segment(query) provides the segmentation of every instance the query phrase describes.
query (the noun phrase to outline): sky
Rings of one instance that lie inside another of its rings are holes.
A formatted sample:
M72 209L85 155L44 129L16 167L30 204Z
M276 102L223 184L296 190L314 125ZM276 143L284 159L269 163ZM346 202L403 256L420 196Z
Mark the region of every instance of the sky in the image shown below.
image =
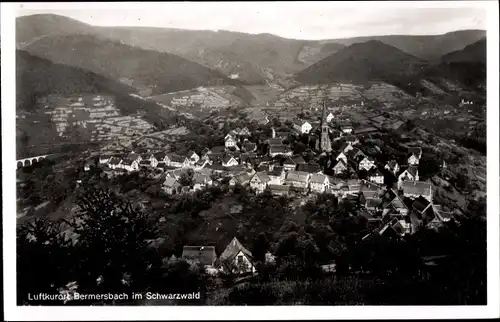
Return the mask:
M218 2L138 3L26 3L17 5L23 8L16 12L16 16L40 13L51 13L67 16L92 25L105 26L140 26L211 30L225 30L249 33L269 33L287 38L315 40L393 34L413 34L417 35L440 34L461 29L486 29L486 11L473 2L455 2L451 3L413 2L394 3L386 2L349 3L329 2L255 2L222 3Z

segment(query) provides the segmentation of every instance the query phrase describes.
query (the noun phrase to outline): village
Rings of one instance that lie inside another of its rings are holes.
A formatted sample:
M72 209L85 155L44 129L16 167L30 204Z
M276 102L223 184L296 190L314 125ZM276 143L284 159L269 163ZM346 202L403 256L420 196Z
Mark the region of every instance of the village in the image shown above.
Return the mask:
M373 154L381 153L377 146L363 152L361 143L367 135L378 130L374 127L354 127L349 120L339 119L341 114L324 106L318 121L297 118L291 123L290 132L272 130L272 135L266 141L266 153L260 153L256 142L250 142L251 133L246 127L233 129L224 136L224 146L205 147L201 152L189 151L185 156L163 151L143 153L101 154L98 163L89 161L85 165L85 172L96 166L101 167L109 178L122 174L141 171L150 177L161 178L163 192L169 195L187 194L214 186L226 185L231 189L248 189L256 194L269 193L275 197L286 196L297 200L302 204L320 194L327 194L339 200L347 200L359 205L358 213L367 219L372 232L362 238L366 239L378 235L402 236L414 233L423 227L434 228L453 219L452 209L448 209L433 202L433 184L430 180L420 181L419 165L423 152L420 146L407 146L405 161L393 159L385 163L377 162ZM230 271L242 273L255 273L250 252L235 237L224 253L217 257L213 246L200 246L186 245L180 257L199 262L214 274L228 267L225 263L230 262ZM290 143L290 137L317 136L314 146L314 158L306 162L302 153L294 153ZM323 270L332 270L332 265L324 265ZM321 158L327 160L322 164L318 162ZM444 161L441 168L447 168ZM269 253L266 258L273 259Z

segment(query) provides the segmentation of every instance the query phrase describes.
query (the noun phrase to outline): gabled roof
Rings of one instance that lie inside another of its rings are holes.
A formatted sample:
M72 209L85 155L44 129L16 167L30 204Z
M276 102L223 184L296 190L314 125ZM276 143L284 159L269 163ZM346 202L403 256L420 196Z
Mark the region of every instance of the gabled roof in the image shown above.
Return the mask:
M210 150L211 153L223 153L225 150L225 146L215 146L216 147L212 147Z
M179 184L175 178L170 177L166 177L165 181L164 181L163 185L167 187L174 187L179 185Z
M194 184L195 183L204 184L211 181L211 179L209 175L199 173L195 173L193 177Z
M273 192L284 191L288 191L290 190L290 186L286 185L270 184L269 183L268 188Z
M165 158L166 154L165 152L156 152L158 153L154 153L155 158L158 160L163 160Z
M215 262L216 258L215 247L211 246L183 246L182 259L194 260L199 261L201 265L211 265Z
M343 159L340 159L333 168L347 168L347 164L345 163Z
M432 186L430 182L418 181L404 181L402 184L402 188L405 194L419 195L424 196L429 196L431 193L431 186Z
M324 183L326 180L328 183L328 177L326 175L320 174L312 174L310 180L311 183Z
M294 154L291 158L295 163L296 164L304 164L306 163L302 156L299 154L295 155Z
M198 156L195 151L192 151L192 150L188 152L187 155L189 158L193 157L194 155Z
M109 161L109 164L112 165L119 165L122 161L122 159L120 158L115 157L111 157Z
M281 145L282 143L282 139L280 138L272 138L268 140L269 145Z
M168 155L168 156L171 162L183 163L186 159L186 157L184 156L182 156L174 154L172 154Z
M411 207L421 213L423 213L428 207L432 206L430 202L425 198L421 196L419 196L419 197L415 199Z
M283 171L283 167L279 166L274 166L273 170L272 171L268 171L267 173L269 176L273 176L277 177L281 176L281 175Z
M294 165L295 167L296 163L296 162L290 158L287 158L283 163L283 165Z
M140 158L141 158L140 154L134 153L130 153L127 158L128 159L133 160L131 161L136 161Z
M237 182L241 184L245 184L249 182L251 180L252 176L249 174L245 172L235 175L234 180Z
M223 157L222 161L227 164L231 159L234 159L236 162L236 159L231 155L227 154Z
M220 256L220 260L224 263L231 263L240 252L241 251L251 262L253 258L253 257L251 252L242 245L236 237L234 237Z
M271 181L271 179L266 172L258 172L253 176L252 181L255 178L259 180L259 182L263 183L267 183L267 182Z
M370 177L382 177L385 175L377 168L372 170L371 171L368 175Z
M396 160L392 160L388 162L387 165L388 165L390 169L394 169L394 166L395 168L398 164L399 165L397 161Z
M151 161L149 160L141 160L140 165L151 165Z
M366 203L366 207L369 208L377 208L382 206L383 199L378 199L372 198L374 199L367 199Z
M132 164L137 161L134 159L130 159L126 158L128 159L124 159L122 162L123 165L128 166L132 165Z
M293 181L302 182L306 183L309 177L309 173L300 171L289 171L286 176L286 180Z

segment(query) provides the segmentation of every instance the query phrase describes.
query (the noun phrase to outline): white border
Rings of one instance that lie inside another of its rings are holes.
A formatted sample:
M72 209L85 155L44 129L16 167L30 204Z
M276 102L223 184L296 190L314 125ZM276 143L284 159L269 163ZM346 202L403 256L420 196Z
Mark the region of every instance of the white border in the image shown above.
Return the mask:
M488 305L475 307L430 306L426 307L370 307L366 306L346 307L307 307L303 306L271 307L198 307L116 307L16 307L15 276L15 229L16 224L15 207L15 191L13 187L15 180L15 142L15 81L14 32L15 28L14 11L20 4L1 3L1 35L2 133L2 162L4 250L4 302L6 320L90 320L94 319L111 320L139 320L143 319L158 320L174 319L178 320L197 319L305 319L394 319L405 318L412 319L447 318L451 319L474 318L491 318L500 316L499 303L499 202L500 198L499 181L499 99L498 94L499 82L498 75L499 67L498 34L499 26L498 5L497 1L450 1L443 2L337 2L332 5L341 7L376 6L410 8L482 7L486 9L488 14L487 41L488 63L487 88L488 109L487 114L487 132L488 146L487 159L488 225L487 229L488 253ZM24 3L26 9L46 9L50 8L93 9L115 8L144 9L145 3ZM293 6L317 6L318 2L299 3L294 1ZM148 7L162 6L157 3L147 3Z

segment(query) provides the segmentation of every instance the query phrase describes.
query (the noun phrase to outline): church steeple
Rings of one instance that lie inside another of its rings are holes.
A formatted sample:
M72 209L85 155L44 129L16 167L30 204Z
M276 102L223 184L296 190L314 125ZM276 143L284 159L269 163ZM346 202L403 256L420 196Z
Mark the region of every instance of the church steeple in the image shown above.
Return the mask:
M324 100L323 103L323 107L321 121L321 150L324 152L331 152L332 149L329 134L329 128L327 120L327 113L326 104Z

